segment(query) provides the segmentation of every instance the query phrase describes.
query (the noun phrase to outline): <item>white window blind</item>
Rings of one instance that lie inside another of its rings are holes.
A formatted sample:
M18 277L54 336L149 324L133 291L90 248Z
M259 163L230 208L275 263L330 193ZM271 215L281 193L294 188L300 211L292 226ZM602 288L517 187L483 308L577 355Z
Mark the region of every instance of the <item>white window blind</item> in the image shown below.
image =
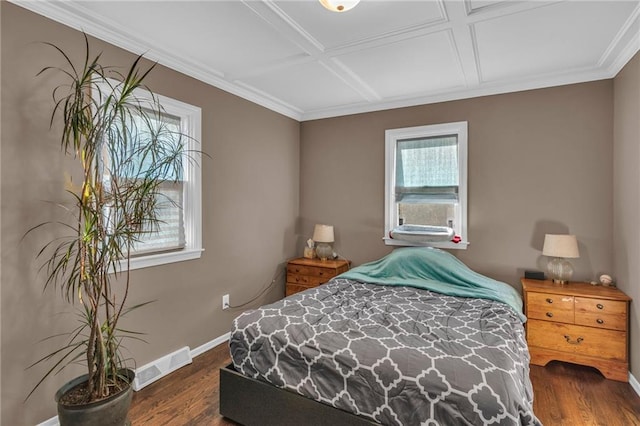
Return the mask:
M136 180L142 179L148 172L153 163L153 159L149 157L149 151L145 150L144 144L155 138L150 133L162 134L162 140L167 142L167 149L172 149L169 145L182 144L181 137L181 118L164 112L156 112L145 109L145 117L133 112L126 120L130 121L126 128L131 129L131 133L116 150L106 153L103 157L103 167L110 169L111 173L105 173L103 183L108 188L116 183L108 181L110 175L119 180L118 185L129 183L134 185ZM132 250L132 256L138 256L167 251L183 249L186 245L184 219L182 206L184 197L184 185L182 167L172 169L168 168L152 173L161 177L158 188L159 195L155 201L157 218L156 222L143 224L139 241L133 243ZM122 154L122 158L133 158L135 161L125 161L114 158ZM107 215L118 214L109 209Z
M146 228L141 240L133 245L134 256L158 252L181 249L186 246L183 211L183 194L184 184L182 176L182 168L174 170L166 170L164 174L165 179L158 188L160 193L157 203L157 214L158 222ZM172 140L174 144L182 144L178 137L181 133L181 119L165 112L152 113L146 118L154 131L161 131L168 140ZM142 158L140 160L143 169L145 161L151 160ZM143 125L137 128L145 128ZM147 135L143 135L143 141ZM155 115L159 115L156 120Z
M458 202L459 168L457 135L404 140L399 140L396 145L396 182L395 193L397 202L408 203L417 203L430 202Z
M133 249L135 255L142 255L157 252L181 249L185 247L186 243L185 239L184 220L182 206L184 182L180 181L176 183L170 182L163 182L160 186L161 198L158 202L158 221L156 229L146 228L147 233L143 236L142 241L135 243Z

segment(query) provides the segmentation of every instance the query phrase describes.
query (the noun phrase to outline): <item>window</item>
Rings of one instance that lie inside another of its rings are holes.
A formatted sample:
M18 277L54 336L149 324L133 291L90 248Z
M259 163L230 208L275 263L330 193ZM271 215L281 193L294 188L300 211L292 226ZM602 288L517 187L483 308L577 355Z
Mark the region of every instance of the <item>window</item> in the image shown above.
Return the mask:
M452 123L386 130L385 136L385 244L390 245L427 245L392 239L388 235L395 226L404 225L450 226L461 239L459 243L447 242L434 242L427 244L436 247L465 249L468 244L467 235L467 122Z
M183 150L186 154L181 162L182 170L171 170L165 176L172 178L160 184L161 199L156 201L159 223L155 225L153 231L144 235L142 240L134 245L129 267L135 269L199 258L202 250L201 223L201 190L200 149L197 145L201 137L201 112L200 108L166 97L155 94L155 99L163 108L159 114L151 111L145 118L147 125L135 122L142 119L141 115L131 117L134 122L131 128L138 129L152 128L161 130L170 138L176 135L175 142L184 144ZM137 170L144 169L145 160L141 158L133 167L132 177ZM144 102L149 97L143 90L134 95ZM104 153L103 162L109 162L109 156L118 155L113 153ZM111 185L105 178L102 185ZM122 173L127 174L126 167ZM104 213L108 217L109 211ZM188 137L179 137L180 134Z

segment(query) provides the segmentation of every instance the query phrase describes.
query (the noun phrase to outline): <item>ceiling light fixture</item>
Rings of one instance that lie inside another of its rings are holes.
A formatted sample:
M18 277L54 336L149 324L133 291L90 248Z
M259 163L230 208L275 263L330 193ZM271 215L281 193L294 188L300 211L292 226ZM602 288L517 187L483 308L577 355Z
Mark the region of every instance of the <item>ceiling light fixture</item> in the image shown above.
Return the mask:
M322 5L327 9L334 12L345 12L353 8L358 4L360 0L319 0Z

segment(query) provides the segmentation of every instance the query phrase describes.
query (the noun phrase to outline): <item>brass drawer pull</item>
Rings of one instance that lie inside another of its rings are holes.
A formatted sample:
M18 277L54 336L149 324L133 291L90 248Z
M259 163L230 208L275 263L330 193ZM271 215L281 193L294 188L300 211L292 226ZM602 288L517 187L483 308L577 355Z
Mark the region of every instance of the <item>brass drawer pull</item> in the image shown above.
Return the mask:
M597 304L596 307L601 310L605 308L604 307L602 304Z
M549 298L548 299L547 297L546 302L550 304L553 303L553 299Z
M551 312L547 312L546 315L547 317L551 318L553 317L553 313Z
M600 319L598 319L595 321L599 324L604 324L604 320Z
M564 335L565 340L570 344L577 345L581 343L584 340L583 337L579 337L574 341L572 341L570 336L568 335Z

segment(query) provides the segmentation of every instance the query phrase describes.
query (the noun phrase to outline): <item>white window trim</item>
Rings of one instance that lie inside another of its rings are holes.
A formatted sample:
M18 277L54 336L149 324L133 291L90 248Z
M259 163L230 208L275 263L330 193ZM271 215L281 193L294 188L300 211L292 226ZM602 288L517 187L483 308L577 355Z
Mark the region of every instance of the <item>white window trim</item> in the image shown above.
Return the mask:
M385 232L383 239L386 245L397 246L427 246L451 249L466 249L469 243L467 236L467 211L468 199L467 195L468 183L467 179L468 125L466 121L386 130L385 135ZM425 137L432 137L453 134L458 134L459 166L459 184L458 193L460 201L460 230L458 234L461 238L460 243L446 242L437 242L421 243L404 241L390 238L390 232L397 221L394 192L395 185L396 147L398 140Z
M181 121L181 132L190 137L186 138L184 169L183 197L182 208L184 216L185 236L186 246L181 250L153 253L146 255L134 256L129 259L129 270L133 270L166 264L196 259L200 258L203 250L202 243L202 194L201 151L199 146L201 139L201 108L162 95L154 94L157 103L151 102L149 92L141 89L136 89L133 95L143 103L148 102L150 108L155 109L158 102L165 113L179 117ZM121 272L127 269L127 260L120 260ZM118 85L117 81L113 80L112 85ZM105 86L104 90L110 90Z

